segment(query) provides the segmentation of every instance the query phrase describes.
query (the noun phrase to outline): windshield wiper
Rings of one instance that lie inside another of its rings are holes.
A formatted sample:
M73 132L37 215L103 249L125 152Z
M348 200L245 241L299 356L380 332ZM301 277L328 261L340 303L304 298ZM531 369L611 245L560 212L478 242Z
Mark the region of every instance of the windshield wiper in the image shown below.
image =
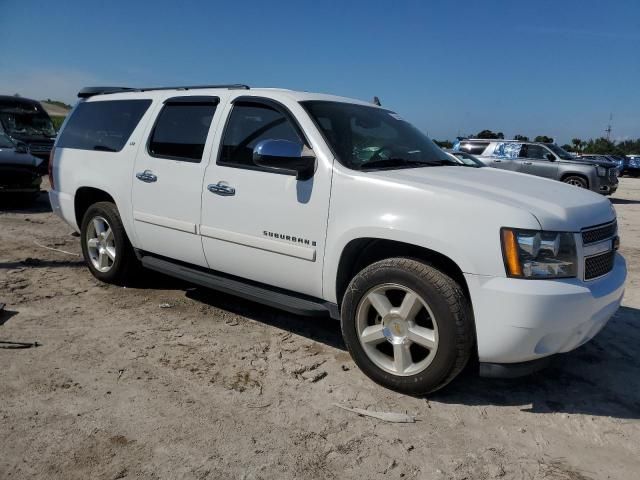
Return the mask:
M360 167L361 170L390 167L410 167L433 166L439 166L444 164L444 161L432 162L413 160L398 157L396 158L392 158L375 160L364 163Z

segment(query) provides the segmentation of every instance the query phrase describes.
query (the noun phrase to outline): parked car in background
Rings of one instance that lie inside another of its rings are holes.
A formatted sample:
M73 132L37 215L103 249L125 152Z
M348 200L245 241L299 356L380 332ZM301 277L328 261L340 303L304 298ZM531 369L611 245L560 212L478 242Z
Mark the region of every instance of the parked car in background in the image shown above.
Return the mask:
M619 175L620 176L624 175L624 171L628 162L628 158L624 155L618 155L615 154L611 155L607 155L607 157L611 159L613 161L618 165Z
M529 174L556 180L581 188L589 189L595 192L607 195L614 193L618 187L618 173L616 164L607 159L593 160L575 157L555 144L512 140L462 139L454 144L453 150L465 152L476 155L478 159L486 165L495 168Z
M27 144L32 155L45 160L45 169L56 135L56 131L49 116L38 101L14 96L0 96L0 129L15 140Z
M623 174L627 174L633 177L637 177L640 176L640 154L638 155L627 155L627 160Z
M618 172L618 176L621 176L624 169L624 158L621 156L602 154L581 154L577 157L580 159L585 159L595 161L607 161L612 162L616 165Z
M460 151L456 151L449 149L445 149L445 152L452 156L454 160L464 166L479 168L486 166L476 157L468 153Z
M0 130L0 194L23 194L34 197L39 193L43 174L45 173L43 166L44 160L31 155L26 144L14 140L5 133Z
M460 373L470 358L478 358L484 376L517 375L542 367L551 355L572 350L593 338L618 309L624 292L626 265L618 250L616 213L609 201L589 191L527 175L485 168L464 168L415 127L391 110L356 100L322 94L234 85L153 89L91 88L80 91L80 99L59 135L52 155L50 199L53 211L79 232L84 259L93 276L105 282L122 283L140 266L309 317L330 315L340 320L344 341L358 367L374 381L407 394L421 394L440 389Z

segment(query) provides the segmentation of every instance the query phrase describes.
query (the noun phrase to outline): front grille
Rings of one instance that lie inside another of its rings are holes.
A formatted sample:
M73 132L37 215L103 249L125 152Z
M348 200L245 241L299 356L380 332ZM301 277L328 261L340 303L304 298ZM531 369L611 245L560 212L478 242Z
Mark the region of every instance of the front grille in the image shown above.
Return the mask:
M617 170L614 166L614 168L610 168L608 171L608 174L609 178L613 180L617 179Z
M614 221L608 224L596 227L591 228L587 230L582 230L582 239L584 245L595 243L601 241L614 237L616 233L617 229L617 221Z
M613 268L615 256L615 252L613 250L602 254L589 257L585 259L585 267L584 280L590 280L600 277L611 271Z

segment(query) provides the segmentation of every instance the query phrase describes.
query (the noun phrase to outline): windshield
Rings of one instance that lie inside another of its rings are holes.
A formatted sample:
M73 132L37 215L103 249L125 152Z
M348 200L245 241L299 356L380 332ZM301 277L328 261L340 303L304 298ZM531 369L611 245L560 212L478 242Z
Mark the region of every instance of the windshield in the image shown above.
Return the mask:
M377 107L330 101L307 101L301 103L319 127L341 163L351 169L360 170L410 168L429 166L456 165L454 161L428 138L417 129L394 113Z
M566 160L574 160L575 158L570 154L556 144L546 144L546 148L547 147L560 158Z
M0 132L0 148L13 148L16 146L15 145L11 138L5 133L1 131Z
M0 106L0 123L6 132L13 135L30 135L52 137L56 135L52 122L46 113L30 105L26 104L24 106L20 105L8 107L6 106Z

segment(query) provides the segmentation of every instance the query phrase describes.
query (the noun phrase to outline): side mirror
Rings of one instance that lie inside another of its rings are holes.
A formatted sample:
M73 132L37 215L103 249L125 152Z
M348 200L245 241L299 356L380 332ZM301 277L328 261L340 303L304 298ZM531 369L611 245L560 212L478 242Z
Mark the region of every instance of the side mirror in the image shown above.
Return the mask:
M27 144L23 142L17 142L16 144L15 151L18 153L22 153L24 154L29 153L29 148Z
M316 159L311 150L307 147L301 144L286 140L269 139L258 142L253 150L253 161L256 165L266 169L271 172L295 176L297 180L306 180L311 178L315 172Z
M546 156L547 160L552 161L552 162L556 160L556 158L553 154L549 153L548 153L544 156Z

